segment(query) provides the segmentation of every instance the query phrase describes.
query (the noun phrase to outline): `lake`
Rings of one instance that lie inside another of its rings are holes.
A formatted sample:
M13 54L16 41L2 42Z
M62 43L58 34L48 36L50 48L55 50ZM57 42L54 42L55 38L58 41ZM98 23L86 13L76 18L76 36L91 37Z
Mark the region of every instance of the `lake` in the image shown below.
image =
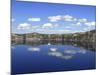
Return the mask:
M11 54L12 59L11 62L12 62L11 66L12 74L17 74L34 73L48 72L63 71L69 71L78 70L95 69L96 67L96 51L94 45L91 45L91 43L81 43L65 42L57 42L53 41L49 42L47 41L43 42L45 41L39 42L24 42L24 43L20 41L21 42L12 43L11 49L12 51L11 50L12 56Z

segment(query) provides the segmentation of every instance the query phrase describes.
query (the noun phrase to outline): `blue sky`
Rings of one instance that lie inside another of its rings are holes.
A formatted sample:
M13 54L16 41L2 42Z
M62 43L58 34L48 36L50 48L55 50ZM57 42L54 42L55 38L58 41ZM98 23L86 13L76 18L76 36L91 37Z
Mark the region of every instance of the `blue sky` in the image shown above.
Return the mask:
M95 6L88 6L80 5L64 4L45 3L33 2L25 2L21 1L23 2L13 0L12 3L12 15L11 19L12 23L12 33L16 33L20 34L27 33L36 32L44 34L63 34L79 32L83 32L95 29L95 23L96 25L95 20L96 22L95 13L96 15L95 8L96 10Z

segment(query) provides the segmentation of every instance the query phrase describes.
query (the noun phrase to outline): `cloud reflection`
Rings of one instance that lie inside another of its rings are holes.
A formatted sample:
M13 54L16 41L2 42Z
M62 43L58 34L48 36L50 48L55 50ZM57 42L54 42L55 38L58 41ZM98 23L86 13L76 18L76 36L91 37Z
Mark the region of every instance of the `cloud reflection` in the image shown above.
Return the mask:
M58 58L62 58L63 59L68 60L73 58L75 54L79 53L84 54L86 53L86 50L82 49L83 50L67 50L61 51L57 49L59 48L56 48L52 47L54 48L49 48L48 52L44 53L43 51L44 54L48 54L49 56L53 56ZM41 51L40 50L40 48L36 47L32 47L27 49L30 51L37 52Z
M86 50L65 50L64 53L71 54L75 54L80 53L85 54L86 52Z
M16 46L11 46L11 49L14 49L15 47Z
M85 54L86 52L87 51L83 49L81 50L65 50L62 52L57 50L59 49L55 48L50 48L50 53L49 51L48 55L57 57L68 60L69 59L73 58L74 55L78 53ZM67 54L67 55L66 56L66 54Z
M48 54L52 56L61 57L63 54L59 52L49 52Z
M28 49L29 51L38 52L40 51L40 48L34 47Z
M50 48L50 51L54 52L57 51L57 48Z
M67 55L69 56L63 56L61 57L67 60L72 58L74 56L71 55Z
M49 52L48 55L57 57L67 60L72 58L72 55L65 55L61 52Z

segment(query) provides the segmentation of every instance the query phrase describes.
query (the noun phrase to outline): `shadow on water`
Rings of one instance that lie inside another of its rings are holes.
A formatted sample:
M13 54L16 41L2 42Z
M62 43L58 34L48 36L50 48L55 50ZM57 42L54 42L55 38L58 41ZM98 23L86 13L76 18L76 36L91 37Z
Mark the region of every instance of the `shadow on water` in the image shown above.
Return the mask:
M30 41L26 40L28 41L24 40L18 40L20 41L16 41L12 42L12 46L21 45L28 45L33 46L46 45L70 45L83 48L88 50L95 51L96 51L96 43L90 42L79 42L65 41L60 41L50 40L52 41L48 40L36 41Z

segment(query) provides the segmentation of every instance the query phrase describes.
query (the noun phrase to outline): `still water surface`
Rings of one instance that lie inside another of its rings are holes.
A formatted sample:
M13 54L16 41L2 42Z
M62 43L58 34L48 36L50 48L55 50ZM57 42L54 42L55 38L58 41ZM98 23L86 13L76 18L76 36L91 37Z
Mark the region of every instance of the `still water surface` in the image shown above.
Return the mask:
M11 64L12 68L12 74L16 74L33 73L48 72L61 71L65 71L80 70L91 69L95 69L95 61L96 57L95 48L91 48L94 47L89 44L88 45L90 46L86 47L83 45L74 43L70 43L54 42L40 42L42 43L38 42L34 42L36 43L30 42L26 42L28 43L13 43L12 46L12 66ZM87 46L86 43L85 45Z

